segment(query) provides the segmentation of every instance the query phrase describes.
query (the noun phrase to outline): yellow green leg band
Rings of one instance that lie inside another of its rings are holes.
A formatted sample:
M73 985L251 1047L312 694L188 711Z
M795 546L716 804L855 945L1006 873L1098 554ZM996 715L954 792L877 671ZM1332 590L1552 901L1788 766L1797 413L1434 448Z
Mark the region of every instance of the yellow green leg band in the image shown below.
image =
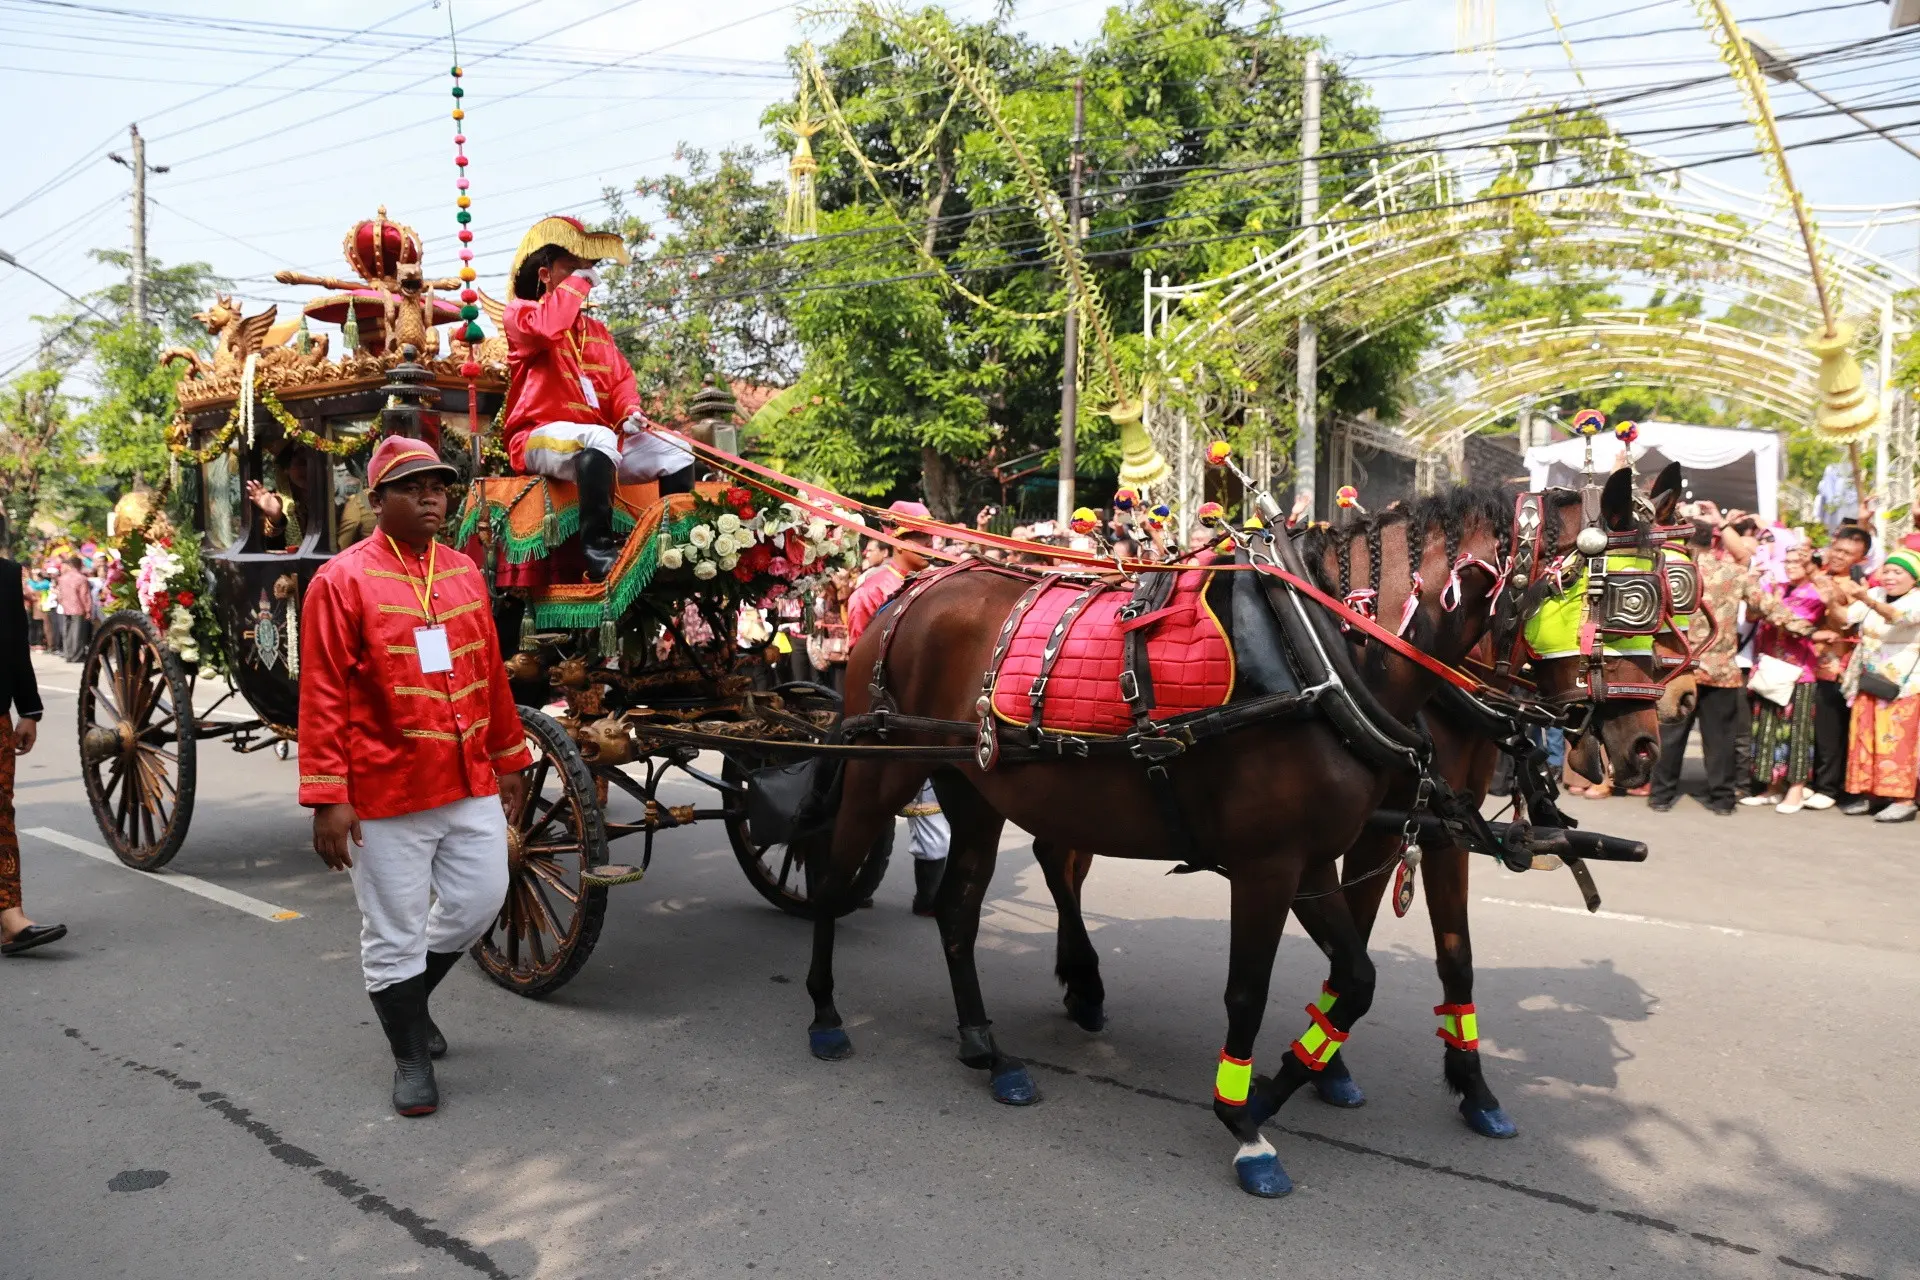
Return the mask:
M1252 1059L1236 1059L1222 1050L1216 1073L1215 1096L1217 1100L1236 1106L1245 1105L1250 1090Z

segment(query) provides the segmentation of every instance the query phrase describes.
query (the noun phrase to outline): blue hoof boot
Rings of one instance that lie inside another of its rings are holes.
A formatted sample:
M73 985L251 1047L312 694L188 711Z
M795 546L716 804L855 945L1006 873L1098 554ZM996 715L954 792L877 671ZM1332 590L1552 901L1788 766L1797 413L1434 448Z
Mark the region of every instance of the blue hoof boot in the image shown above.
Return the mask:
M1236 1159L1235 1172L1241 1189L1249 1194L1264 1198L1279 1198L1291 1192L1293 1184L1275 1154L1268 1153Z
M1039 1092L1024 1066L1016 1065L1004 1070L992 1078L992 1088L995 1099L1004 1104L1016 1106L1031 1105L1039 1100Z
M1485 1108L1475 1106L1464 1099L1459 1106L1460 1113L1468 1127L1481 1136L1496 1139L1505 1139L1517 1136L1518 1127L1499 1105Z
M1083 999L1068 995L1064 1001L1067 1014L1081 1028L1089 1032L1100 1032L1106 1024L1103 1003Z
M1344 1109L1358 1108L1365 1104L1366 1098L1363 1091L1351 1075L1332 1076L1323 1071L1314 1078L1314 1087L1319 1098L1327 1104Z
M809 1048L813 1056L824 1061L836 1061L846 1059L852 1055L853 1049L850 1039L841 1027L809 1030Z

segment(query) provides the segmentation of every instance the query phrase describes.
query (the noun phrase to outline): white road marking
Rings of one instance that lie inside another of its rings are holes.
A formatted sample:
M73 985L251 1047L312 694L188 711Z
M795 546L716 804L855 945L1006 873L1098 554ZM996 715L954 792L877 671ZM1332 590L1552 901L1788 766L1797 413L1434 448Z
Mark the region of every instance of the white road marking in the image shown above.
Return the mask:
M21 834L29 835L133 873L203 897L265 920L277 922L302 918L301 914L189 875L166 870L143 872L126 867L108 847L50 828L23 828Z
M1730 936L1746 937L1746 930L1723 926L1672 921L1637 914L1608 911L1588 912L1586 908L1485 896L1480 899L1484 903L1541 910L1584 917L1590 916L1614 921L1658 926L1683 930L1702 929Z

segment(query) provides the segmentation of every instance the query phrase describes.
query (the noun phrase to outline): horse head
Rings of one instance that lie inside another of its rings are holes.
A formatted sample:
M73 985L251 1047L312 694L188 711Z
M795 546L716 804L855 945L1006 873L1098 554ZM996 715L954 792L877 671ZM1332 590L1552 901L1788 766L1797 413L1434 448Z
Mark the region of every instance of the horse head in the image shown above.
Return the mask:
M1659 757L1659 724L1688 715L1695 697L1686 631L1699 592L1689 552L1669 535L1683 481L1677 462L1656 476L1645 495L1635 493L1630 469L1617 470L1600 489L1597 515L1589 515L1578 492L1558 489L1541 496L1560 518L1546 521L1538 575L1527 587L1522 634L1540 696L1566 710L1572 733L1566 758L1576 774L1600 782L1610 767L1614 783L1628 789L1645 783ZM1569 524L1574 526L1574 548L1561 554Z

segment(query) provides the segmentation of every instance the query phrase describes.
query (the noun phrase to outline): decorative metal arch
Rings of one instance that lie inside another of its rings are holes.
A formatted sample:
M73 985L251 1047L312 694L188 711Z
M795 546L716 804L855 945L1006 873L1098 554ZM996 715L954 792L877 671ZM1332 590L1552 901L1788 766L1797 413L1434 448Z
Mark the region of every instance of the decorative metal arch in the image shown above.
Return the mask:
M1692 387L1803 420L1812 414L1816 362L1796 348L1817 309L1790 203L1717 183L1609 138L1566 144L1546 131L1501 130L1460 142L1446 158L1431 152L1376 166L1371 176L1326 210L1311 255L1305 231L1233 272L1195 284L1146 279L1146 338L1161 389L1148 420L1163 451L1178 459L1179 489L1195 492L1200 469L1194 421L1249 410L1291 422L1295 330L1303 315L1320 321L1326 360L1411 317L1445 306L1498 264L1523 276L1555 267L1609 274L1747 307L1785 339L1708 322L1661 333L1639 324L1608 357L1605 386L1662 383ZM1842 312L1882 354L1913 322L1895 307L1898 294L1920 287L1920 277L1874 251L1868 242L1883 227L1920 223L1920 206L1817 206L1831 280ZM1496 340L1492 335L1439 352L1422 371L1445 382L1440 404L1424 407L1408 425L1423 436L1484 428L1525 402L1527 377L1503 375L1475 388L1469 365ZM1551 379L1539 368L1538 395L1597 385L1586 373L1571 386L1565 366ZM1604 350L1621 325L1562 317L1569 336L1595 327ZM1894 500L1910 500L1911 481L1896 467ZM1547 342L1556 325L1538 321L1525 340ZM1901 440L1893 453L1911 459L1913 442ZM1244 377L1222 379L1222 364Z
M1401 424L1401 433L1416 443L1437 435L1475 432L1508 417L1530 402L1572 391L1623 386L1668 385L1697 388L1794 421L1807 419L1818 403L1818 359L1795 339L1748 330L1705 318L1664 324L1642 311L1588 313L1573 325L1538 319L1520 321L1462 339L1432 352L1414 376L1421 403Z

